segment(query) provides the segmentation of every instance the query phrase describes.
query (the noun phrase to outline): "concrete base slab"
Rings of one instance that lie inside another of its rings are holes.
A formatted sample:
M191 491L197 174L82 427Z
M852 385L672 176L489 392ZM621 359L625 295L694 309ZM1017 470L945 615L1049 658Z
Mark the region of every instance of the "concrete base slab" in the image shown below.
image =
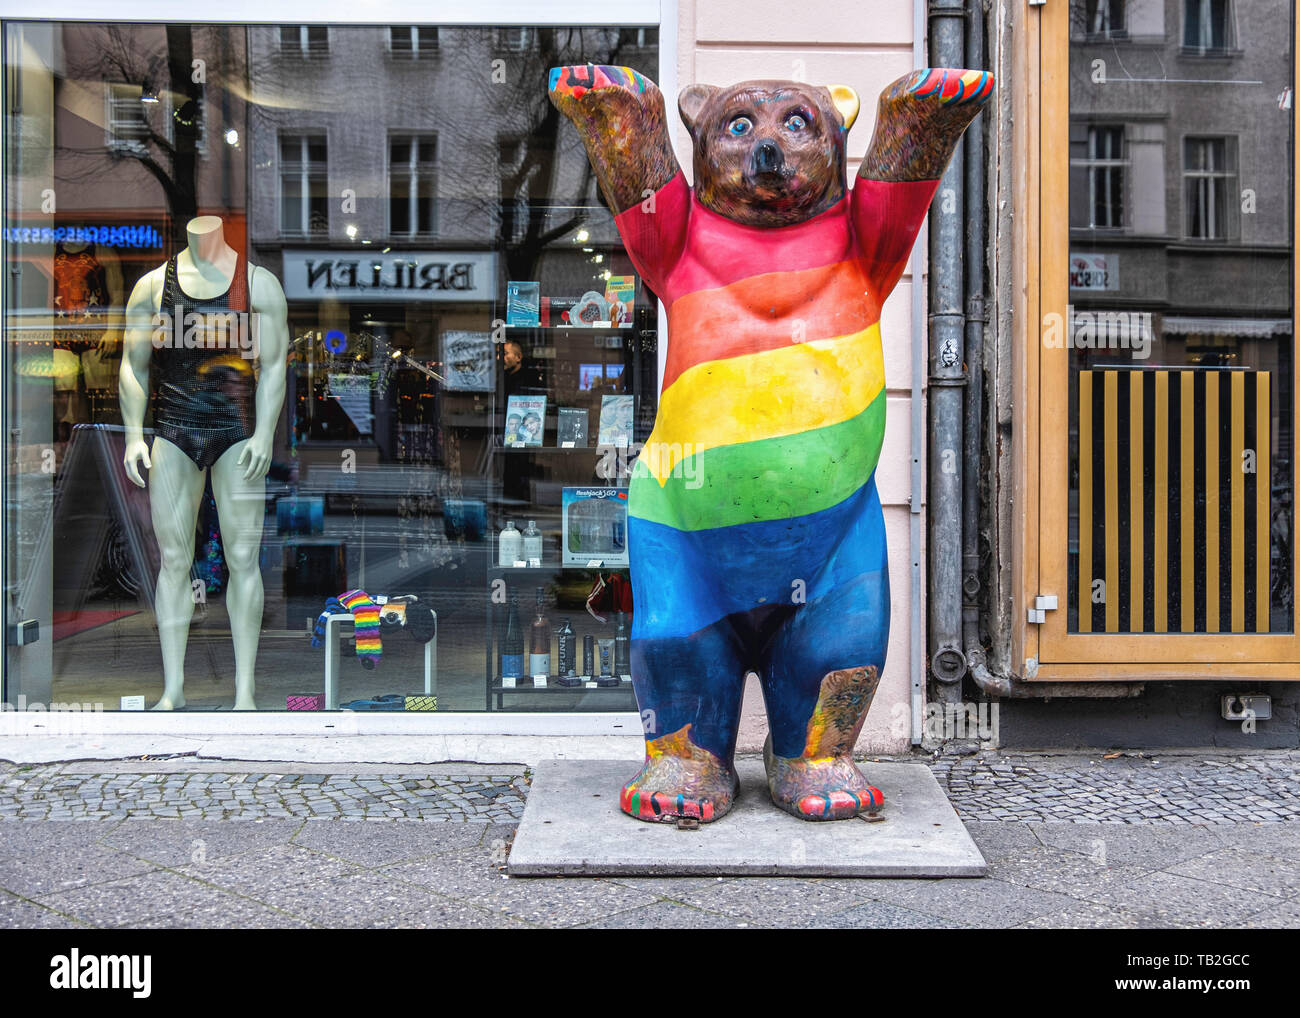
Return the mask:
M782 812L771 801L761 760L737 760L742 794L728 815L693 831L631 819L618 808L619 789L638 769L624 761L546 761L537 763L524 815L508 860L510 876L666 876L977 877L986 875L986 863L928 768L921 764L871 763L859 765L869 782L882 790L885 800L881 821L806 822Z

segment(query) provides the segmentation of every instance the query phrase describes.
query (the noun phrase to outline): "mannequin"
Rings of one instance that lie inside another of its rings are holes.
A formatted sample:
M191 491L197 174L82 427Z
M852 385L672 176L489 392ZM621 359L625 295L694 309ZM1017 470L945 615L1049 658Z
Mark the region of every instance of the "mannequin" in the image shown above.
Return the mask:
M194 603L190 578L196 520L209 468L231 576L226 601L234 642L236 710L254 710L254 670L262 620L263 588L258 565L265 497L265 477L270 465L274 432L284 399L288 342L287 304L281 284L268 270L250 265L226 243L221 219L203 215L186 224L188 246L169 262L147 273L135 286L127 303L125 343L119 381L119 398L126 435L124 465L129 480L149 489L152 519L161 557L155 604L163 660L164 690L155 711L184 707L184 661ZM243 347L214 327L198 331L209 347L197 350L172 319L190 320L190 310L212 319L232 310L241 313L256 343ZM152 448L142 436L152 368L159 378ZM142 465L153 482L146 486Z

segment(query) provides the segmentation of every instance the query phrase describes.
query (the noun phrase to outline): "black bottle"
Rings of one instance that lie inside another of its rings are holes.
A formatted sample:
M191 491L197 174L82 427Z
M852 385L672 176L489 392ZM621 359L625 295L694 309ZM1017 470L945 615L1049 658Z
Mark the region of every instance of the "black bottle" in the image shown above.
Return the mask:
M626 613L620 612L618 616L614 647L615 651L614 674L619 677L630 674L631 669L630 660L630 637L627 624Z

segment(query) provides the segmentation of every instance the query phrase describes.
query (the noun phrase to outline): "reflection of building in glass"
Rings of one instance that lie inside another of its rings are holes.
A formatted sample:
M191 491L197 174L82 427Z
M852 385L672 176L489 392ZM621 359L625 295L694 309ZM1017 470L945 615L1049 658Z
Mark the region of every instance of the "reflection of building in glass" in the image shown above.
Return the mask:
M305 466L337 460L337 445L361 438L360 454L367 463L416 462L445 467L449 438L461 463L486 463L494 432L487 424L448 435L449 419L466 420L496 385L467 384L458 366L455 386L437 386L416 364L445 376L447 336L485 335L504 312L502 298L507 280L538 280L543 298L567 307L588 291L602 292L610 272L631 271L624 256L610 254L618 238L575 136L564 132L543 86L549 67L568 62L642 62L655 56L655 34L644 30L527 28L514 30L418 27L366 28L328 26L309 39L279 27L250 27L251 241L256 259L280 272L288 295L296 355L290 395L295 443ZM513 330L525 363L521 376L509 364L506 392L537 391L577 382L578 366L543 330ZM373 393L373 433L363 436L329 393L327 378L340 372L383 375L386 389ZM517 477L508 484L515 497L525 497L530 483ZM343 350L326 347L323 337L341 335Z
M1153 311L1156 343L1151 362L1280 368L1278 355L1288 358L1291 288L1290 110L1280 102L1291 75L1290 54L1269 40L1277 25L1289 23L1289 6L1277 0L1254 4L1247 19L1227 0L1076 0L1072 7L1070 146L1071 303L1077 310ZM1278 437L1290 449L1289 429Z

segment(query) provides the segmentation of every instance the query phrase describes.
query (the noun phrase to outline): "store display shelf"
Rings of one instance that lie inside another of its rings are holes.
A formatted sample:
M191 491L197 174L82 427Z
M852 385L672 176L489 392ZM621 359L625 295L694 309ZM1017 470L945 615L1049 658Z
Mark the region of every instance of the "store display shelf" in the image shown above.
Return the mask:
M555 453L596 452L603 453L608 450L617 447L581 446L568 447L546 446L508 446L503 445L495 447L495 452L506 453Z
M517 324L505 326L510 330L528 330L546 332L573 332L590 334L597 333L617 333L633 331L634 325L630 324L617 326L534 325L522 325Z
M504 686L499 676L489 686L489 695L496 698L496 709L503 709L504 696L523 693L538 694L559 693L582 694L615 694L622 699L634 695L633 685L629 676L624 676L618 686L598 686L594 680L586 680L583 685L565 687L557 684L555 678L551 678L546 686L540 687L534 686L531 679L520 679L515 686Z

